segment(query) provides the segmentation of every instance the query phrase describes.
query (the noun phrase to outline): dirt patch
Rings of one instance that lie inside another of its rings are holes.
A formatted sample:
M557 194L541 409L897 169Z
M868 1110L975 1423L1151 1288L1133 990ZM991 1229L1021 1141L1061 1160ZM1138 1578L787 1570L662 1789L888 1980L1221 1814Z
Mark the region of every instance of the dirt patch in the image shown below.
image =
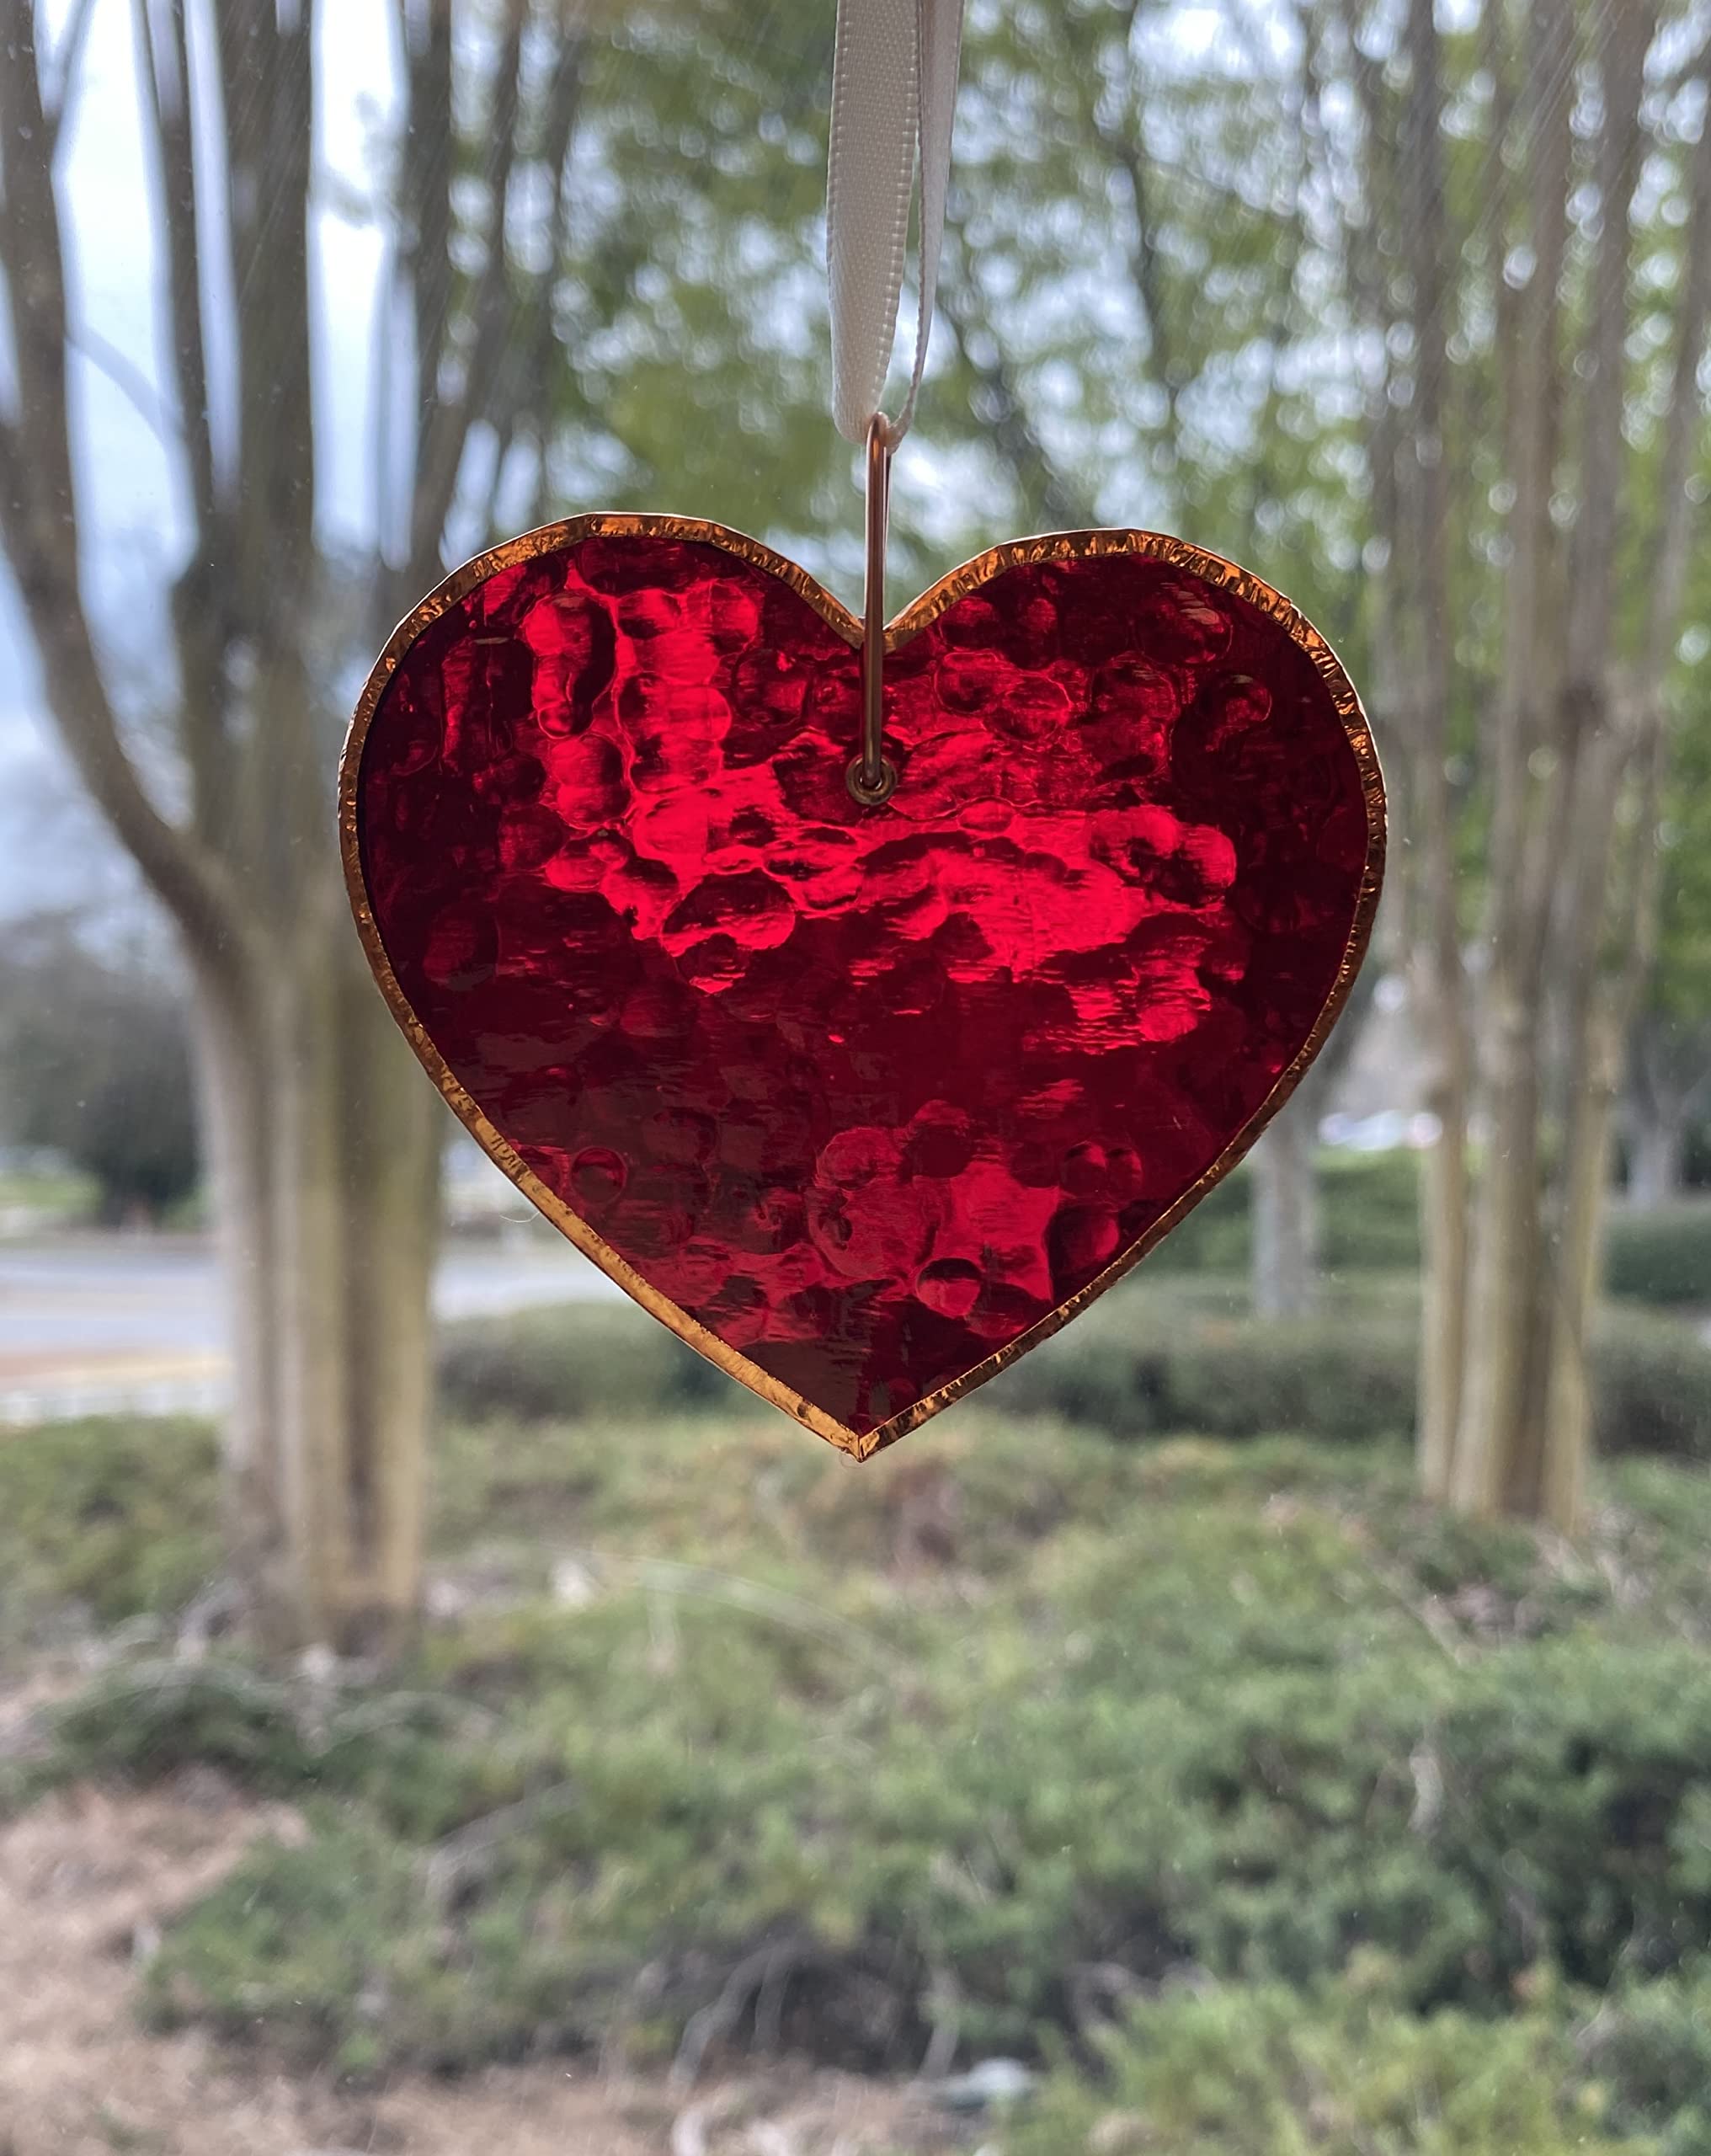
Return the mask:
M177 1911L211 1887L259 1834L294 1838L303 1829L290 1808L243 1799L219 1778L193 1771L160 1792L120 1795L86 1788L59 1795L0 1829L0 2156L921 2156L969 2144L907 2092L837 2075L780 2071L675 2094L654 2083L607 2080L544 2063L451 2083L401 2077L378 2091L354 2092L267 2072L194 2031L154 2038L139 2029L131 2011L134 1968Z

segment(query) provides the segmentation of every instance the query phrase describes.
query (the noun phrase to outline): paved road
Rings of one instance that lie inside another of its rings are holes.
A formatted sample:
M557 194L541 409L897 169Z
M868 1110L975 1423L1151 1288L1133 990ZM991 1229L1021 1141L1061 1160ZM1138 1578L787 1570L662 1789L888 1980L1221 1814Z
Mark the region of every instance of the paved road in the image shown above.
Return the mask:
M61 1416L108 1412L211 1412L222 1404L230 1384L221 1285L212 1250L199 1239L81 1235L0 1244L0 1423L23 1423ZM435 1275L434 1303L440 1317L463 1317L619 1292L572 1249L530 1239L511 1244L456 1245L447 1251Z

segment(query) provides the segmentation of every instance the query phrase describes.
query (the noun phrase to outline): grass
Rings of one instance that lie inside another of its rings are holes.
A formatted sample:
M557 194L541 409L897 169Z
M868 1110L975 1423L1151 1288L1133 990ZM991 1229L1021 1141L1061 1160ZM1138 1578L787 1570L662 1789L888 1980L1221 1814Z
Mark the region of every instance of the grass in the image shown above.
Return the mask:
M1711 1931L1711 1487L1702 1470L1654 1460L1614 1462L1586 1550L1447 1519L1416 1504L1402 1446L1176 1438L1136 1448L1060 1420L1000 1417L971 1406L859 1470L777 1419L749 1412L456 1424L440 1447L433 1624L413 1664L386 1683L268 1677L233 1655L179 1662L154 1637L213 1566L215 1506L208 1438L193 1426L76 1425L0 1445L0 1565L13 1655L63 1629L68 1604L130 1622L139 1643L39 1722L14 1776L14 1801L66 1778L151 1779L195 1764L299 1803L311 1831L302 1847L267 1843L172 1929L141 1981L142 2009L159 2026L194 2022L297 2063L363 2078L408 2062L451 2071L547 2050L658 2062L780 2047L883 2071L914 2071L935 2031L965 2060L999 2050L1060 2064L1015 2132L1017 2156L1103 2148L1531 2152L1583 2147L1692 2150L1698 1959Z

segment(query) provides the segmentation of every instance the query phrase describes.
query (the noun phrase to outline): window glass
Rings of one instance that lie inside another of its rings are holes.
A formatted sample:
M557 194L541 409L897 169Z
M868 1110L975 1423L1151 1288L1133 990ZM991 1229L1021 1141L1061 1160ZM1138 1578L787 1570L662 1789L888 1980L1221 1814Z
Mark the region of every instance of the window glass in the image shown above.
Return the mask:
M0 2148L336 2148L849 2152L1696 2150L1711 2137L1711 1682L1703 1549L1711 1517L1711 927L1705 348L1711 300L1711 16L1679 0L969 0L937 313L918 416L893 473L889 607L1008 538L1106 527L1161 532L1226 558L1302 610L1360 691L1390 795L1389 867L1368 955L1323 1052L1169 1238L1067 1328L860 1470L657 1325L555 1230L451 1118L376 991L347 902L338 773L349 718L393 627L462 561L536 526L597 510L672 512L750 534L859 609L864 564L861 456L832 427L824 226L833 0L0 0ZM1186 940L1229 963L1172 1038L1183 1115L1215 1118L1233 1078L1218 1025L1262 932L1287 956L1337 864L1314 769L1291 770L1226 884L1192 882L1197 840L1138 748L1127 807L1159 814L1128 962L1177 982ZM760 1174L791 1112L787 1072L706 1077L645 996L612 1032L646 1066L658 1234L687 1241L696 1177ZM682 898L668 862L602 826L546 870L518 822L506 871L553 889L508 1069L549 1069L542 1029L621 1004L622 957L575 974L583 904L628 926ZM861 1293L932 1265L919 1190L931 1131L815 1131L809 1150L872 1140L899 1197L835 1271ZM1021 918L1088 829L1055 739L1015 750L1065 819L1038 861L972 822L967 840ZM930 1280L941 1318L1042 1253L1044 1229L1010 1200ZM1125 621L1125 725L1143 675L1182 740L1210 724L1202 676ZM802 1192L753 1209L757 1247L856 1232ZM712 812L668 739L658 795L692 855ZM838 1035L840 981L796 983L802 1070ZM1253 897L1288 821L1321 837L1260 922ZM1137 1177L1181 1134L1160 1113L1089 1166ZM444 965L493 964L504 931L474 891ZM777 720L752 681L753 711L664 695L671 728ZM425 816L421 885L466 866L468 831ZM584 1201L632 1169L621 1131L579 1154ZM925 926L933 994L971 960ZM903 841L893 926L921 905Z

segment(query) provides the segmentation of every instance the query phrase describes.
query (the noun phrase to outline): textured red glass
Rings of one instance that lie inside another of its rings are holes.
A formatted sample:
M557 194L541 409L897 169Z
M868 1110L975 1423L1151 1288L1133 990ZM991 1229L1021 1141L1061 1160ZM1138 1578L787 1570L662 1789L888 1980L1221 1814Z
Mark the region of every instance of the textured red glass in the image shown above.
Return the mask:
M887 662L886 739L900 782L885 808L858 808L844 782L859 737L859 659L833 626L784 579L712 544L607 532L500 568L434 619L404 651L363 740L356 798L365 891L397 984L451 1073L540 1181L663 1295L850 1431L864 1435L982 1363L1103 1273L1205 1177L1308 1042L1347 956L1371 844L1362 768L1330 690L1309 652L1262 608L1173 563L1130 554L1017 563L957 600Z

